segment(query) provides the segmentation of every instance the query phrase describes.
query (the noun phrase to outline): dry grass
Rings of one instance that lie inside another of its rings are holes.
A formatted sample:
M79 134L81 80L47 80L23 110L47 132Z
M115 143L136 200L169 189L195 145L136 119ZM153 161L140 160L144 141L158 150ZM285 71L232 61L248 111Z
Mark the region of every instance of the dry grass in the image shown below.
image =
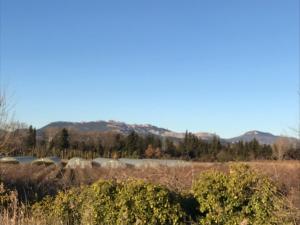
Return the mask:
M24 200L33 200L33 195L39 198L48 194L51 195L55 194L58 190L62 190L74 186L85 184L90 184L99 179L109 179L124 180L134 178L141 179L158 184L162 184L174 190L184 191L190 189L193 181L201 172L213 169L226 172L228 171L230 163L193 163L193 166L181 167L167 167L145 168L131 168L113 169L94 167L96 168L76 169L64 169L53 165L48 167L41 165L0 165L0 178L8 187L17 189L19 194L23 195ZM244 162L250 165L253 169L268 176L280 184L283 185L287 193L300 193L300 161L263 161L259 162ZM294 197L293 202L300 208L300 195Z
M46 195L54 195L57 191L67 189L73 186L77 186L86 184L90 184L99 179L114 179L118 180L137 179L142 179L157 184L161 184L173 190L184 192L190 190L194 179L202 172L212 169L228 172L230 163L193 163L193 166L168 168L169 167L145 168L106 169L104 168L68 169L60 168L55 166L19 165L0 165L0 175L1 181L9 187L18 191L21 202L25 203L32 202L39 200ZM300 161L263 161L259 162L246 162L255 170L268 176L281 185L287 197L289 203L299 214L300 208ZM20 206L14 205L9 212L2 213L0 220L0 224L39 224L38 221L33 222L24 215L26 211L24 205L21 211ZM16 218L14 222L10 221L12 218Z

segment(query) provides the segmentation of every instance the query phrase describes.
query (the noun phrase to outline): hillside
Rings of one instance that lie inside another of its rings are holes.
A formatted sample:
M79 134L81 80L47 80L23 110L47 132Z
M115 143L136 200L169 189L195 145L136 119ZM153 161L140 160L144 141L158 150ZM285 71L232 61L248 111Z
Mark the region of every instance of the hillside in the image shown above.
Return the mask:
M259 143L264 144L272 144L276 141L279 136L276 136L270 133L263 132L259 131L250 131L240 136L229 139L227 140L232 143L240 141L247 142L252 141L250 140L256 139Z
M60 129L65 128L75 130L81 132L115 132L120 133L126 135L133 131L141 135L148 135L150 134L165 137L180 139L184 138L185 132L177 132L167 129L148 124L128 124L124 122L110 120L108 121L103 121L81 122L54 122L47 125L38 130L40 132L44 131L50 128L55 128ZM258 131L249 131L242 135L228 139L224 139L220 137L222 141L232 143L240 141L249 142L255 138L261 144L273 144L279 136L274 135L270 133ZM195 135L200 138L204 140L211 140L215 136L219 136L213 133L203 132L196 132Z

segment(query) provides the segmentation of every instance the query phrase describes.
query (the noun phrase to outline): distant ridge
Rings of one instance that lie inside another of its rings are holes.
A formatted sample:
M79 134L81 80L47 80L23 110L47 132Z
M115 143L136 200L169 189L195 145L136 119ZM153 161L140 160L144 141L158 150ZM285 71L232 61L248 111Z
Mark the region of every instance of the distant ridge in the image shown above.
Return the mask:
M227 139L228 142L232 142L232 143L240 141L248 142L254 140L252 139L256 139L259 143L263 144L267 144L270 145L274 143L278 138L280 136L276 136L270 133L263 132L254 130L255 131L250 131L240 136L229 139Z
M115 132L120 133L126 135L133 131L134 131L141 135L147 135L151 134L163 137L167 137L180 139L184 138L185 133L179 132L175 132L168 129L158 127L153 125L147 124L126 124L128 123L113 120L105 121L99 120L101 121L81 122L71 122L61 121L53 122L39 129L39 133L50 128L56 128L60 129L64 128L71 129L81 132ZM222 139L222 141L228 142L232 143L240 141L249 142L255 138L260 144L273 144L279 136L274 135L270 133L258 131L254 130L255 131L249 131L242 135L235 137L227 139ZM193 134L204 140L211 140L216 134L204 132L198 132Z
M180 139L184 138L185 133L176 132L163 128L148 124L129 124L122 122L113 120L105 121L99 120L101 121L81 122L69 122L61 121L53 122L39 129L39 132L46 130L50 128L56 128L60 129L65 128L75 130L81 132L115 132L123 134L128 134L133 131L141 135L147 135L151 134L163 137L167 137ZM205 140L209 140L216 136L215 134L204 132L195 133L196 136Z

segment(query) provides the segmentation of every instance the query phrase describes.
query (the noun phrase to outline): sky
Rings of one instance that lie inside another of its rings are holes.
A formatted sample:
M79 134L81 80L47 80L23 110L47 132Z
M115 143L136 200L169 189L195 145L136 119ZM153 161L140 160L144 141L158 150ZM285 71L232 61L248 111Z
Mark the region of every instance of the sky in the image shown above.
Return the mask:
M16 119L39 128L52 121L78 121L115 120L139 124L151 124L177 131L202 131L215 133L223 137L233 137L250 130L258 130L270 132L275 134L294 135L299 121L299 25L299 0L190 0L186 1L172 0L51 0L1 0L0 65L0 77L1 87L11 94Z

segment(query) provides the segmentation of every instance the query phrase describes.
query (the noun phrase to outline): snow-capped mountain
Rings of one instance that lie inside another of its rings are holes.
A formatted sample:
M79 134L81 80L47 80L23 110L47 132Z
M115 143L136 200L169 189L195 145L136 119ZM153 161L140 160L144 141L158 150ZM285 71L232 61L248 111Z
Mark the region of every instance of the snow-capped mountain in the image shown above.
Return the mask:
M161 135L166 132L169 132L169 130L162 128L161 128L148 124L141 125L137 124L128 124L123 122L111 120L107 121L103 121L83 122L55 122L51 123L40 129L41 130L43 130L51 128L64 128L71 129L83 132L118 132L124 134L128 134L133 131L134 131L142 135L148 134Z
M141 135L146 135L150 134L165 137L180 139L184 138L185 134L184 132L176 132L163 128L148 124L129 124L118 121L111 120L107 121L81 122L54 122L47 125L39 130L40 132L50 128L56 128L60 129L65 128L74 130L82 132L115 132L123 134L128 134L133 131L134 131ZM263 132L259 131L250 131L240 136L228 139L221 139L226 142L232 143L240 141L249 142L255 138L259 143L264 144L273 144L279 136L276 136L270 133ZM202 132L198 132L193 134L204 140L211 140L215 136L219 136L212 133Z
M176 132L163 128L162 128L148 124L128 124L120 121L108 120L110 121L105 121L83 122L54 122L47 125L38 131L42 131L51 128L56 128L60 129L65 128L75 130L82 132L116 132L124 134L128 134L133 131L134 131L141 135L146 135L151 134L163 137L177 138L178 139L184 138L185 134L184 132ZM200 133L195 133L196 136L204 140L208 140L212 139L215 134L203 132L198 132Z

